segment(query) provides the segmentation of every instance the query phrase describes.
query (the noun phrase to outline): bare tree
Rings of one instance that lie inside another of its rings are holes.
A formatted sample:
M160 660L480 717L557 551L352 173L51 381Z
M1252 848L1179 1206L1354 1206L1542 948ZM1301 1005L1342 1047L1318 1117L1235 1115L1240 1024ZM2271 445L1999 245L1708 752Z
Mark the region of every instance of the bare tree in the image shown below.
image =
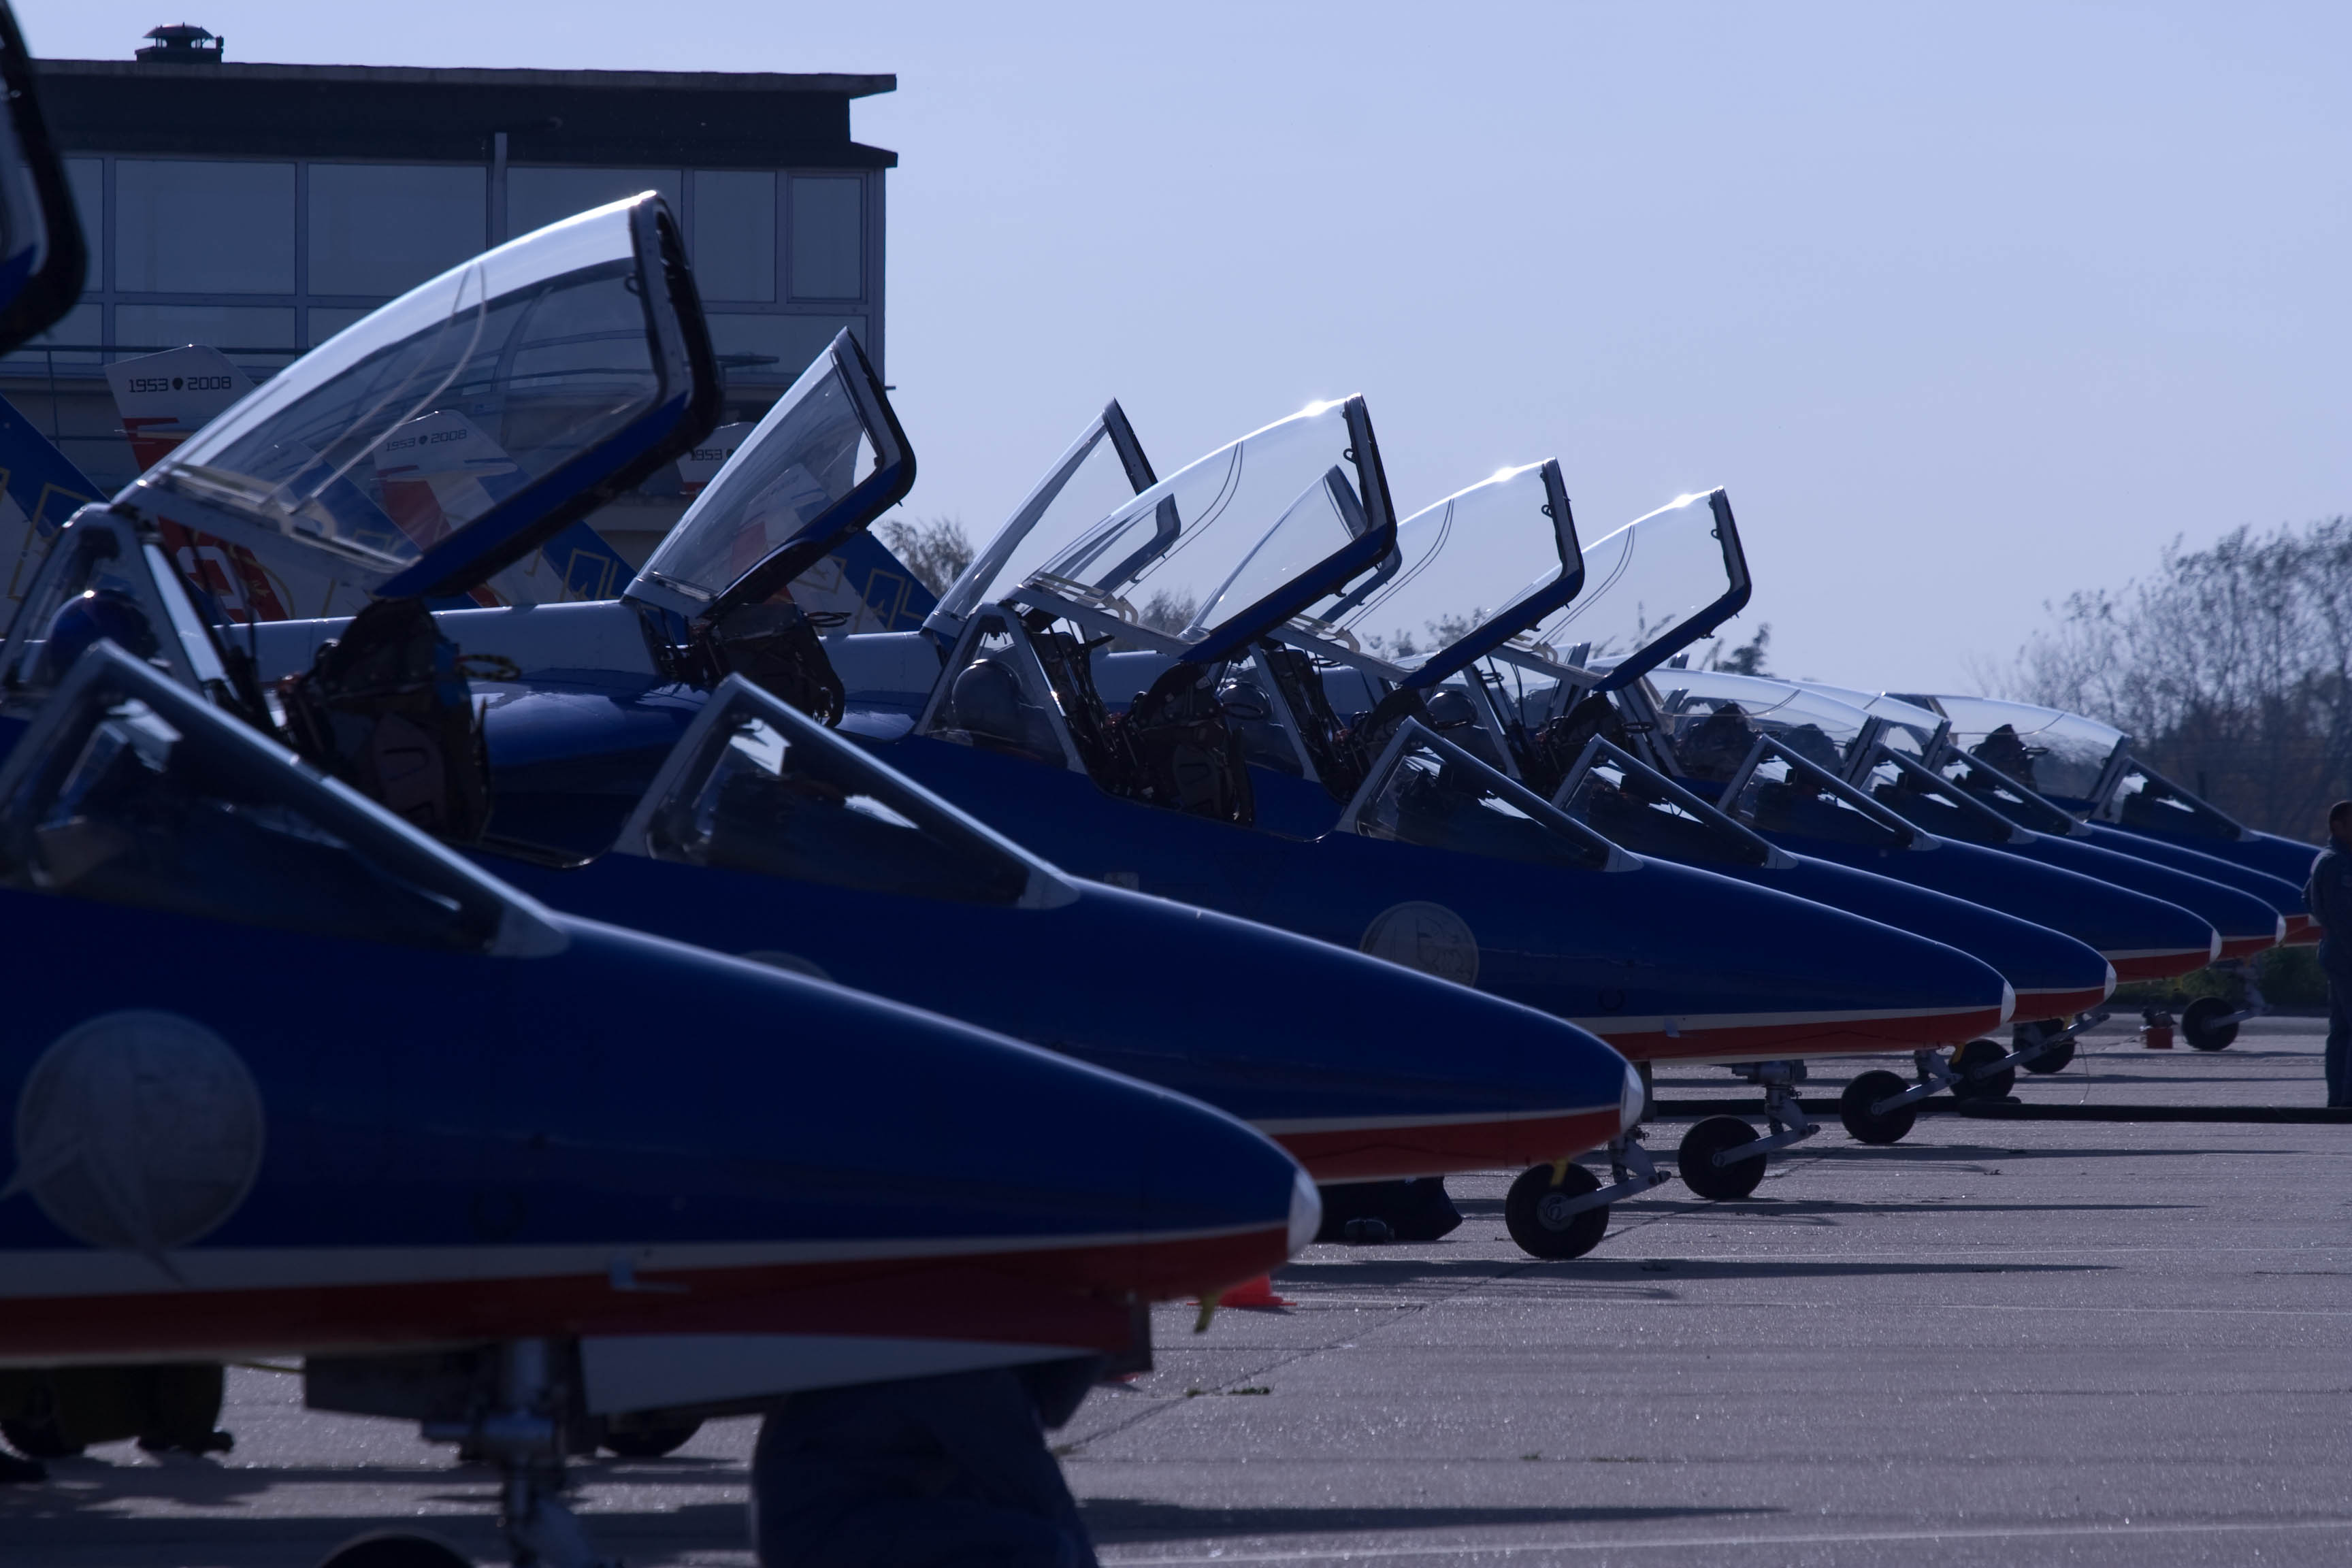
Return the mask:
M2252 826L2312 838L2327 801L2352 793L2352 519L2341 518L2260 535L2244 527L2200 551L2169 546L2154 575L2115 591L2078 593L2050 607L2053 624L2030 641L1994 684L2004 693L2103 719L2130 731L2149 763Z
M875 534L933 595L942 594L970 564L976 553L959 521L948 517L916 520L890 519L876 524Z

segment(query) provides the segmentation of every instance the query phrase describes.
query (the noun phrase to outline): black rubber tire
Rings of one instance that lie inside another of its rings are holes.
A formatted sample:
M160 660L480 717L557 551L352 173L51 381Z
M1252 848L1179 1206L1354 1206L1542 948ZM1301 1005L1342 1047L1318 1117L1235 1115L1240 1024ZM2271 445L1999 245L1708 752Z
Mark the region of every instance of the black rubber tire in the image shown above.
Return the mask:
M320 1568L476 1568L472 1561L439 1537L400 1531L383 1531L366 1534L341 1544L320 1562Z
M1847 1132L1859 1142L1874 1145L1896 1143L1913 1129L1917 1116L1916 1102L1897 1107L1883 1114L1874 1114L1870 1108L1876 1102L1903 1092L1911 1086L1892 1071L1874 1070L1856 1076L1840 1095L1839 1114Z
M602 1447L623 1458L642 1459L664 1457L676 1451L697 1435L702 1424L698 1420L677 1425L605 1432L600 1440Z
M1556 1186L1551 1164L1533 1166L1515 1180L1507 1195L1505 1214L1507 1227L1513 1240L1532 1257L1550 1260L1572 1259L1589 1253L1605 1236L1611 1213L1605 1205L1566 1216L1546 1216L1547 1202L1556 1208L1560 1199L1572 1199L1598 1191L1602 1184L1589 1171L1571 1163Z
M2040 1075L2054 1074L2062 1071L2072 1063L2076 1053L2076 1041L2071 1039L2042 1056L2019 1064L2024 1070ZM2019 1024L2013 1033L2013 1048L2022 1049L2047 1035L2061 1032L2065 1026L2063 1020L2047 1020Z
M1764 1176L1767 1158L1758 1157L1718 1165L1713 1161L1716 1154L1758 1139L1754 1127L1736 1116L1716 1116L1700 1121L1688 1131L1678 1148L1678 1170L1685 1185L1699 1197L1711 1201L1731 1201L1746 1197L1753 1193Z
M40 1417L0 1419L0 1436L20 1454L35 1459L48 1460L78 1457L86 1451L82 1446L65 1442L58 1432L53 1418Z
M1965 1100L1997 1100L2008 1098L2015 1087L2016 1068L2004 1068L1985 1080L1969 1078L1970 1069L2010 1054L1995 1040L1981 1038L1969 1042L1955 1050L1950 1067L1957 1077L1953 1088L1955 1098Z
M2181 1038L2192 1047L2201 1051L2217 1051L2227 1048L2236 1038L2239 1026L2235 1022L2222 1024L2213 1021L2226 1016L2236 1010L2222 997L2206 996L2192 1000L2181 1013L2179 1026Z

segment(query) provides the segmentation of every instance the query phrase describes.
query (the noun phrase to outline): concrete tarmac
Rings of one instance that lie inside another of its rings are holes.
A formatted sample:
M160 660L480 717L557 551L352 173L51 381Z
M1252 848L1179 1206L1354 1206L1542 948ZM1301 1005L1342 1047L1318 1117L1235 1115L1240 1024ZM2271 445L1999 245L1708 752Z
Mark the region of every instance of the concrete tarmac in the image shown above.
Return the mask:
M1835 1125L1780 1159L1751 1200L1707 1205L1673 1184L1620 1209L1597 1252L1569 1264L1533 1263L1503 1233L1504 1174L1451 1181L1466 1224L1437 1245L1314 1248L1276 1278L1288 1309L1220 1312L1203 1335L1181 1306L1157 1312L1158 1371L1097 1394L1055 1440L1108 1563L1906 1564L2340 1563L2352 1542L2352 1126L1997 1121L1934 1115L1895 1148L1859 1147ZM498 1558L490 1479L395 1424L304 1413L297 1378L252 1370L231 1376L231 1456L158 1462L123 1443L55 1466L47 1487L0 1489L0 1564L70 1568L305 1564L360 1530L425 1523L487 1563ZM635 1565L748 1563L740 1504L752 1423L721 1421L668 1460L580 1464L581 1503L603 1547ZM2019 1098L2036 1104L2319 1104L2318 1021L2265 1019L2222 1054L2148 1051L2112 1025L2060 1076L2020 1075ZM1661 1078L1661 1097L1756 1101L1726 1074L1693 1069ZM1852 1070L1890 1060L1823 1070L1808 1089L1830 1097ZM1661 1123L1650 1142L1668 1162L1681 1126Z

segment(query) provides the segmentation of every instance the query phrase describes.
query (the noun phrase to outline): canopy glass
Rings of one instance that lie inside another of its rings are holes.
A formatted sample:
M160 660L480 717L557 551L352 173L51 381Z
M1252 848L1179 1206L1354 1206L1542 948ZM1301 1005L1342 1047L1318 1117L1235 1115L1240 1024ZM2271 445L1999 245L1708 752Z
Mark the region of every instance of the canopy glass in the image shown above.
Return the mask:
M2111 761L2129 739L2120 731L2084 717L2055 710L2011 700L1940 695L1930 700L1951 722L1950 742L1955 747L1988 762L2020 783L2072 811L2088 811Z
M430 280L331 339L174 449L123 498L151 489L184 521L268 552L302 551L331 574L386 593L452 592L488 577L569 519L562 505L591 486L662 459L670 448L655 449L683 424L708 366L707 344L682 325L661 253L676 242L657 197L647 195L575 216L497 248Z
M1833 772L1844 767L1849 749L1868 724L1866 713L1820 692L1780 680L1721 672L1669 668L1654 671L1650 678L1662 731L1682 774L1716 783L1727 782L1749 752L1758 733L1771 733L1798 753Z
M1300 630L1398 667L1406 667L1454 643L1496 615L1559 582L1563 573L1581 570L1571 521L1563 517L1542 463L1506 470L1435 503L1399 524L1396 552L1383 567L1347 590L1320 601L1293 624Z
M1624 684L1711 630L1745 603L1749 582L1725 492L1685 496L1610 533L1583 550L1585 585L1570 604L1541 626L1535 640L1556 649L1568 663L1591 668L1607 662L1617 668L1613 684Z
M731 590L759 587L752 574L786 555L812 554L868 521L895 500L889 470L908 463L908 454L878 382L853 338L845 329L745 438L646 562L628 595L689 616L706 613Z
M1367 497L1367 474L1377 487L1377 465L1360 452L1349 403L1318 404L1219 449L1137 495L1029 574L1024 585L1181 642L1199 642L1222 619L1344 545L1388 511L1385 493Z

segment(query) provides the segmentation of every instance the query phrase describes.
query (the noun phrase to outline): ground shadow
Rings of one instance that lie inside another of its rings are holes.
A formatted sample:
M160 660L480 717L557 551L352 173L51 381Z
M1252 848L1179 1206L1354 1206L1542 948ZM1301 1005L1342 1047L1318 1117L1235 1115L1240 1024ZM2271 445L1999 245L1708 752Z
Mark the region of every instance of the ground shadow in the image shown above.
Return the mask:
M363 1533L380 1531L420 1531L446 1537L483 1561L504 1561L492 1545L498 1537L495 1501L456 1514L420 1514L410 1511L254 1516L61 1513L28 1516L12 1509L0 1512L6 1527L10 1563L35 1563L89 1549L93 1530L102 1530L107 1550L121 1559L234 1561L284 1554L288 1547L323 1549ZM741 1549L749 1541L743 1503L691 1503L674 1510L598 1510L591 1494L582 1513L593 1540L607 1550L620 1543L659 1542L666 1552ZM371 1475L362 1469L337 1472L345 1482Z
M1086 1500L1080 1509L1093 1539L1104 1544L1177 1541L1207 1537L1361 1532L1570 1523L1601 1524L1780 1513L1778 1509L1746 1507L1328 1507L1205 1508L1153 1500L1112 1498Z
M1526 1280L1591 1285L1619 1283L1639 1285L1663 1300L1674 1292L1653 1282L1661 1272L1686 1278L1817 1279L1956 1275L1992 1272L2046 1274L2105 1271L2111 1266L2093 1263L2010 1263L1765 1258L1687 1260L1679 1258L1622 1258L1589 1256L1561 1262L1361 1258L1336 1263L1290 1263L1276 1272L1276 1284L1399 1286L1427 1280L1491 1279L1498 1284ZM1737 1205L1717 1205L1736 1213Z

